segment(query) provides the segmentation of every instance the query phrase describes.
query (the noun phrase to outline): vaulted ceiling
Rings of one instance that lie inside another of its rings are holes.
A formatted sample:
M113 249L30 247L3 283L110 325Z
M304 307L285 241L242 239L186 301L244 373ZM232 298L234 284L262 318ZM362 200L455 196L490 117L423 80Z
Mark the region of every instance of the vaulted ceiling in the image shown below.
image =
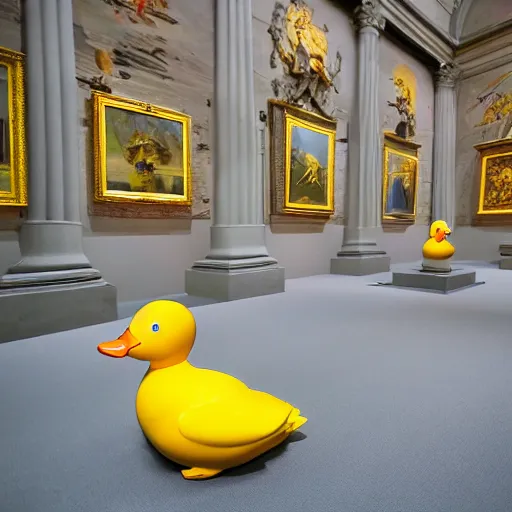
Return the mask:
M456 0L456 6L451 17L450 35L457 40L462 40L471 39L476 36L495 28L508 26L512 20L512 0Z
M464 26L464 22L474 0L443 0L452 4L452 11L450 27L450 35L456 39L456 40L460 40L463 30Z

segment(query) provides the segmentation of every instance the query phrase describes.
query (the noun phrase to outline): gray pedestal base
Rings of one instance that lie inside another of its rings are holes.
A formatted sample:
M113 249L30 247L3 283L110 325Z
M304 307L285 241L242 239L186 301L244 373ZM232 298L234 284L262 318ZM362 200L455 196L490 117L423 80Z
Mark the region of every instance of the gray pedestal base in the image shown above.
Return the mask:
M502 257L499 263L499 269L512 270L512 242L502 242L499 246L500 257Z
M503 257L499 262L499 268L502 269L508 270L512 270L512 257Z
M439 274L421 271L420 268L393 272L392 277L392 284L393 286L410 288L441 292L446 293L468 287L476 284L476 272L472 270L458 269L454 269L449 273L441 273Z
M117 320L117 289L101 279L84 283L73 283L56 285L30 286L0 290L0 343L10 341L43 335L111 321Z
M229 270L210 270L193 268L186 271L185 280L186 293L194 296L211 298L220 301L230 301L259 296L285 292L285 272L283 267L272 266L259 269Z
M331 274L348 275L359 276L368 275L386 272L390 271L390 257L386 255L360 255L356 256L339 256L336 258L331 259Z

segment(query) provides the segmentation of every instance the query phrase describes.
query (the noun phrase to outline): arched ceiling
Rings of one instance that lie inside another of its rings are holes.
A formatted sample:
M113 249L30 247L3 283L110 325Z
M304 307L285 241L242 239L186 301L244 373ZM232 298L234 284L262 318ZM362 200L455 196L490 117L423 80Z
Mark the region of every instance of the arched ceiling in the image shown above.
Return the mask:
M467 15L472 5L473 0L454 0L453 4L453 11L451 16L450 31L450 35L458 41L461 37L463 32L464 24Z
M450 35L458 41L474 36L481 33L487 29L512 21L512 4L511 0L455 0L453 12L451 16L450 31Z

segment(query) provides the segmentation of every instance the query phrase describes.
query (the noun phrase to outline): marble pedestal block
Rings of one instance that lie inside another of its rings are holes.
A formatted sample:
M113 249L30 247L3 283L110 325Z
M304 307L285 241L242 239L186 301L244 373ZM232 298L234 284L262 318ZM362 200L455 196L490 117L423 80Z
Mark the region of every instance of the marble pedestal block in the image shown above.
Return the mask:
M499 268L501 269L508 270L512 270L512 257L503 257L499 262Z
M501 258L499 265L499 269L512 270L512 242L504 242L499 245L499 250Z
M435 273L422 271L419 267L418 269L401 270L392 273L392 286L410 288L446 293L468 287L476 284L476 272L473 270L459 269L455 269L448 273Z
M38 336L117 320L117 289L102 279L97 280L81 283L68 283L55 285L31 286L0 289L0 343Z
M447 273L451 272L451 258L444 260L435 260L424 258L422 263L422 267L423 271L427 272L436 273Z
M380 273L388 272L390 268L390 257L386 255L382 255L377 255L340 256L336 258L332 258L331 261L330 273L333 274L358 276L370 275Z
M285 292L285 279L284 274L285 268L276 266L259 269L229 270L208 270L192 268L186 271L185 280L187 295L209 298L221 301L230 301Z

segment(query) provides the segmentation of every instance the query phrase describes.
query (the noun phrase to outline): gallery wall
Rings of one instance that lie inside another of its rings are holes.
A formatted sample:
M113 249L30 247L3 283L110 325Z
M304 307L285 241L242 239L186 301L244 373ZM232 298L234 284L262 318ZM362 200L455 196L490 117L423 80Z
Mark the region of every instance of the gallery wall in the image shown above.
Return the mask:
M267 239L270 252L281 264L285 265L287 276L299 276L328 273L331 259L341 248L343 234L344 196L346 173L346 144L337 142L336 147L335 174L335 213L330 222L321 229L316 225L300 224L277 224L269 227ZM347 15L326 0L313 0L308 3L314 10L313 23L320 27L327 26L328 30L326 34L329 46L328 59L331 64L338 50L342 57L342 71L338 77L339 93L333 95L335 108L334 116L338 118L338 138L346 137L347 122L354 96L356 61L356 40ZM274 97L271 81L283 77L284 69L279 61L276 68L271 68L270 59L273 48L272 39L268 32L276 0L261 0L253 3L253 35L255 98L257 111L267 111L267 100ZM269 172L270 161L268 153L265 164L267 183L270 183ZM270 220L269 196L267 192L266 223ZM267 149L269 144L267 136Z
M502 138L508 130L512 121L511 116L492 122L485 116L487 105L479 101L490 89L496 87L504 93L512 93L512 64L507 64L491 71L478 74L462 81L458 93L457 161L456 174L457 226L454 238L460 251L470 259L498 260L499 254L499 243L512 240L512 229L506 226L496 227L482 227L474 226L474 217L476 213L480 182L480 155L473 145Z
M387 131L393 131L400 119L396 109L388 106L387 101L394 101L395 95L395 90L392 78L395 70L403 69L410 78L410 87L415 90L416 135L411 139L421 146L418 152L419 163L418 178L416 223L404 231L385 233L382 243L394 261L406 261L417 260L421 258L421 249L426 233L426 226L430 223L431 209L432 181L432 163L434 119L434 85L431 71L423 64L392 42L383 38L381 42L380 53L380 91L379 100L382 132Z
M466 259L495 261L499 259L499 243L512 240L512 228L506 225L496 226L479 226L475 224L480 182L480 157L473 145L505 137L512 126L512 114L497 119L490 115L493 97L497 94L503 96L512 95L512 56L510 49L511 35L505 32L501 36L492 38L488 43L484 40L470 46L466 52L475 55L474 67L469 61L469 57L462 52L461 57L465 63L463 77L458 88L458 104L456 184L456 229L453 236L459 253L463 254ZM481 25L477 26L479 18L486 25L512 20L512 6L507 0L494 0L490 2L475 0L467 14L463 28L463 33L472 33L485 27Z
M192 219L140 219L136 209L123 218L91 215L87 213L91 202L86 193L82 195L82 221L85 229L84 248L93 265L98 268L106 279L118 288L119 300L124 301L183 292L185 271L195 260L205 257L209 247L210 202L212 186L211 159L211 101L213 89L213 15L211 0L201 0L172 2L162 18L148 15L147 19L141 19L121 2L112 3L101 0L73 0L81 133L82 183L85 192L92 172L91 136L87 108L91 80L100 79L109 86L113 94L176 110L192 116ZM101 214L108 215L108 207Z
M393 42L382 37L380 47L379 105L382 131L394 129L399 119L398 113L387 105L387 101L395 101L395 91L392 80L394 68L400 65L407 65L416 79L417 97L422 99L417 103L417 135L414 140L422 145L419 154L420 160L417 221L414 225L399 231L389 231L382 233L379 242L395 263L420 259L420 249L424 239L430 216L432 163L433 113L433 81L430 71L422 64ZM338 141L336 152L335 194L336 202L336 213L322 231L306 225L296 226L271 225L269 229L268 244L272 254L286 266L287 275L294 276L328 273L330 260L340 248L343 237L343 230L348 157L346 144ZM332 62L337 52L341 53L342 61L341 73L338 78L338 93L333 94L335 108L334 115L338 122L338 138L346 137L355 98L357 59L357 39L351 24L350 13L336 7L327 0L309 0L309 4L314 10L313 23L320 27L326 26L329 49L328 59ZM275 0L262 0L253 4L254 55L256 103L257 110L265 110L268 97L273 97L271 82L282 75L283 67L271 68L270 61L272 42L268 32Z
M184 292L184 271L195 261L208 253L212 180L211 155L211 101L213 89L213 4L211 0L178 0L170 2L166 17L134 22L118 1L115 7L105 0L74 0L76 56L79 97L79 115L82 195L81 204L85 251L93 266L99 269L107 280L118 287L120 301L129 301ZM192 165L194 178L193 219L140 219L133 215L123 218L90 216L90 176L92 163L88 106L90 80L101 80L113 93L185 112L193 117ZM382 130L393 129L397 121L396 113L386 105L395 95L391 78L396 65L408 65L417 80L417 142L421 144L417 223L402 232L383 233L379 242L395 262L416 260L426 232L430 208L433 116L433 83L428 70L391 41L381 39L380 110ZM267 227L269 252L286 268L286 278L328 273L331 258L335 256L342 244L347 166L347 144L339 141L336 150L336 213L322 229L311 225L272 225ZM338 50L342 57L342 68L339 78L339 92L334 98L339 138L345 139L355 96L356 38L348 14L328 0L309 0L314 12L313 22L320 27L327 26L330 59ZM274 0L253 1L254 73L257 111L266 111L268 98L273 96L271 83L283 70L269 66L272 43L268 30L274 7ZM2 2L0 17L0 45L20 50L19 14L16 0ZM0 273L19 258L16 232L4 228L0 233ZM266 157L266 174L269 163Z

